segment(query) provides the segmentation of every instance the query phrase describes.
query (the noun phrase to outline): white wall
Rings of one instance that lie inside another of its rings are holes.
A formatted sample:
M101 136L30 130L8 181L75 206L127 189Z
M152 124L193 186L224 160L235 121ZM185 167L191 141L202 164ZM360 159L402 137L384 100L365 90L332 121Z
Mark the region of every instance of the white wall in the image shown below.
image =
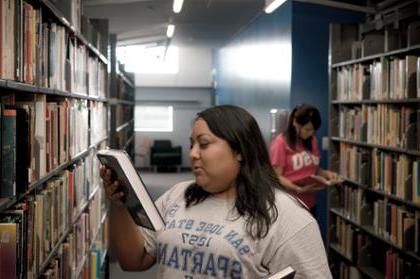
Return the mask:
M142 156L136 156L136 166L141 167L150 167L150 153L146 145L151 143L156 139L170 139L174 146L178 145L182 147L182 167L190 167L189 152L191 128L193 119L195 119L197 112L209 107L213 104L213 90L210 88L175 88L163 87L159 88L143 87L138 87L136 90L136 104L170 105L174 106L173 115L174 132L136 132L135 137L135 149L137 154L142 154Z
M191 131L192 120L196 117L197 112L213 105L214 93L212 87L212 62L213 56L212 49L201 47L186 47L184 46L179 48L179 70L177 74L136 74L136 104L170 105L174 105L174 131L169 133L167 132L137 132L135 136L135 153L144 155L136 157L136 165L140 167L150 167L150 162L148 150L144 148L145 143L151 142L155 139L170 139L173 145L178 145L182 146L183 154L182 167L190 167L189 152L189 139Z
M136 74L136 86L141 87L211 87L212 83L212 77L211 73L212 67L212 51L210 48L198 47L187 47L183 46L179 48L179 70L177 74Z

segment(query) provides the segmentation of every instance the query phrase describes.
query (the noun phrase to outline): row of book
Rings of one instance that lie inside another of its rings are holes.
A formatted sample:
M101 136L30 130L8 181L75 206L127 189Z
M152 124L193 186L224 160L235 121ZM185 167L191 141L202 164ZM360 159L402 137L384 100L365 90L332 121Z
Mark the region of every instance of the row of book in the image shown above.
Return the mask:
M420 146L420 139L419 135L420 131L420 110L407 106L400 106L385 104L380 104L376 105L364 105L352 107L343 107L339 113L339 136L346 139L360 141L368 143L408 149L411 150L419 150Z
M420 211L409 211L405 208L389 202L386 200L379 200L373 203L373 227L376 233L391 242L407 251L412 251L418 253L420 252L419 246L420 218Z
M332 137L340 137L330 157L333 168L346 178L342 186L329 188L330 213L329 224L332 269L334 278L417 278L420 271L420 213L419 206L420 186L418 180L419 171L420 129L418 100L420 96L420 58L418 51L420 46L419 19L415 12L418 8L418 3L414 1L394 1L394 4L376 5L374 13L366 18L366 22L361 24L333 24L330 29L331 81Z
M88 236L89 230L86 224L86 217L90 214L83 213L80 218L80 221L75 225L66 238L64 242L59 245L56 254L48 264L45 270L39 273L39 278L48 279L64 278L97 279L102 278L104 258L106 255L108 248L108 222L105 218L102 227L92 236Z
M75 263L81 263L93 239L97 235L102 223L103 194L101 189L95 195L95 202L90 204L87 208L83 208L84 212L80 213L72 202L77 201L71 192L77 188L71 184L68 174L62 174L61 176L49 182L44 190L37 194L28 196L24 202L18 204L12 209L2 212L0 222L0 233L4 241L0 247L2 274L7 278L34 278L41 272L49 255L59 243L59 239L64 236L68 229L72 228L75 232L75 242L74 247Z
M56 256L51 261L45 271L40 274L39 278L46 279L66 278L95 279L102 278L104 258L106 255L108 247L107 240L107 232L108 222L105 221L104 226L98 233L98 234L90 246L85 245L89 248L85 255L80 254L82 252L76 248L79 246L76 240L83 241L83 236L81 233L83 230L78 231L72 230L63 243L58 247ZM81 262L77 262L78 254L83 256Z
M87 92L88 96L107 97L107 79L108 75L106 65L95 58L88 56L87 67L87 72L88 78L87 83L87 87L85 91L81 90L81 92Z
M342 66L337 69L337 86L336 99L342 101L381 100L399 100L411 98L416 98L420 97L420 57L408 55L404 58L392 57L384 57L369 64L363 64L359 63L352 65Z
M61 12L72 27L72 30L75 30L83 35L84 39L86 40L98 50L101 54L106 56L107 48L108 45L107 40L108 34L103 34L103 30L98 26L97 22L102 20L94 19L89 19L82 13L83 9L81 0L56 0L49 4L52 5Z
M418 31L420 25L420 21L414 17L412 13L407 17L407 11L415 11L418 7L416 2L410 2L401 9L389 10L386 14L382 14L374 20L365 24L333 24L330 30L332 37L331 55L332 63L336 63L351 60L358 59L369 56L420 45L420 37ZM383 24L387 21L391 23L391 18L394 18L398 24ZM377 26L384 26L378 30ZM402 20L400 19L409 19L410 20ZM382 19L387 18L385 21Z
M130 127L123 129L115 134L115 136L116 144L118 149L125 149L128 147L127 144L130 144L129 139L133 144L134 142L134 135L133 128L132 128L134 124L131 121Z
M333 278L348 279L359 279L363 278L362 275L357 267L350 265L345 262L341 261L337 262L339 263L333 263L331 267L332 275L333 273Z
M408 261L399 254L391 249L386 250L385 265L385 278L395 279L404 278L415 278L419 274L420 270L420 264L412 261Z
M115 115L116 121L115 120L117 128L118 127L128 122L133 119L134 112L134 108L132 105L128 105L121 104L117 105L115 109L116 109Z
M340 199L341 207L335 208L347 217L364 228L369 230L376 235L391 242L400 248L420 254L420 211L414 210L409 210L402 206L392 203L385 199L373 199L359 188L355 188L344 186L338 196L333 199ZM344 237L340 243L346 239Z
M98 142L102 140L107 137L108 133L108 120L107 107L104 103L100 102L91 101L88 105L89 113L90 143L93 144Z
M118 99L130 101L134 101L134 91L132 87L126 83L125 79L121 77L120 76L117 80L117 90L112 94L116 94L113 96ZM121 73L121 75L125 75L127 73Z
M2 14L2 20L0 26L0 78L17 81L53 89L94 96L106 97L106 66L95 56L90 56L88 48L84 45L63 26L49 20L47 12L43 12L42 8L36 8L28 2L17 0L8 0L0 2L0 10Z
M105 138L107 134L106 115L106 107L99 102L77 99L47 100L46 95L25 95L16 100L14 95L9 95L10 98L0 105L0 129L1 133L0 142L1 150L0 154L2 186L0 190L0 198L13 196L17 193L24 193L27 189L29 184L36 181L57 167L84 151L88 149L89 143L96 143ZM89 137L89 127L91 128Z
M370 149L363 148L344 143L340 143L340 151L339 170L340 174L347 178L364 186L393 195L405 200L420 204L420 159L403 154L381 151L376 148Z
M50 262L45 270L40 274L40 278L101 278L103 262L108 248L108 223L105 215L106 207L104 192L100 186L99 167L99 162L96 158L96 152L94 149L86 158L84 167L86 178L80 179L79 183L84 182L84 186L75 188L80 189L78 195L76 190L74 192L74 209L73 226L65 241L61 244L56 256ZM88 197L91 197L88 206L86 207ZM61 252L66 251L68 256ZM79 214L80 218L76 219ZM83 193L81 197L80 193Z
M66 63L66 79L63 83L66 83L66 91L83 95L102 97L106 97L107 75L106 65L97 58L89 55L88 49L82 44L78 43L78 40L68 39L69 47L69 59ZM67 72L73 73L70 76Z
M349 259L360 268L364 269L372 268L376 270L377 274L383 274L387 278L415 278L415 276L420 270L420 264L413 260L390 248L383 247L379 242L375 242L372 238L338 216L335 216L331 229L332 239L331 245L343 255ZM340 270L341 278L363 278L357 268L348 268ZM348 277L350 273L352 277ZM383 249L384 253L381 252Z

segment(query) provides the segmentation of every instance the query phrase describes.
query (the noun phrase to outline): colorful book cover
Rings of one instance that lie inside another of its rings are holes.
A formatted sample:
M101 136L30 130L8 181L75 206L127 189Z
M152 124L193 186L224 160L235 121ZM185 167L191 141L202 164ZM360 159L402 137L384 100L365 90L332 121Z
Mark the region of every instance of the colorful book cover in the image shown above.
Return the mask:
M17 257L16 253L17 249L17 224L13 223L0 223L0 278L16 278L16 268L17 264L16 263Z

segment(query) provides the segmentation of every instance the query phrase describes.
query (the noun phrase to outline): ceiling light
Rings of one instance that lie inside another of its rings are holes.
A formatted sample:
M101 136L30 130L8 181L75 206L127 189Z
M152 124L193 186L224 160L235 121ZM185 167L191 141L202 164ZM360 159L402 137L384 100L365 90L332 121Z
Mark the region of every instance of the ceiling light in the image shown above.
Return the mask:
M173 3L173 9L174 13L180 13L181 10L183 5L183 0L174 0Z
M287 1L285 0L266 0L265 14L266 12L267 14L271 13L275 10L285 2Z
M167 28L167 34L166 32L167 37L172 38L173 35L175 30L175 25L171 24L169 24Z

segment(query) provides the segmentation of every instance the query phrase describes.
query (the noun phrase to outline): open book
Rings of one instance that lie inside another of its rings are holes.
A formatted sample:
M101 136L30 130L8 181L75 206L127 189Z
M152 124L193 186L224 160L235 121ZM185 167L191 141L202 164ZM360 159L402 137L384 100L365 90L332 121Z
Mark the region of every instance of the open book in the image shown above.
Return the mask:
M97 156L101 163L114 171L115 175L121 186L124 193L123 202L129 211L135 223L140 226L157 231L162 229L165 227L165 223L150 196L141 178L132 163L126 151L110 149L112 150L104 150L98 151Z
M297 185L301 185L301 186L313 184L321 185L325 186L329 186L341 183L342 182L341 178L340 180L328 180L325 178L319 175L311 175L293 182Z
M266 278L267 279L293 279L295 276L296 271L291 267L289 266L284 269Z

